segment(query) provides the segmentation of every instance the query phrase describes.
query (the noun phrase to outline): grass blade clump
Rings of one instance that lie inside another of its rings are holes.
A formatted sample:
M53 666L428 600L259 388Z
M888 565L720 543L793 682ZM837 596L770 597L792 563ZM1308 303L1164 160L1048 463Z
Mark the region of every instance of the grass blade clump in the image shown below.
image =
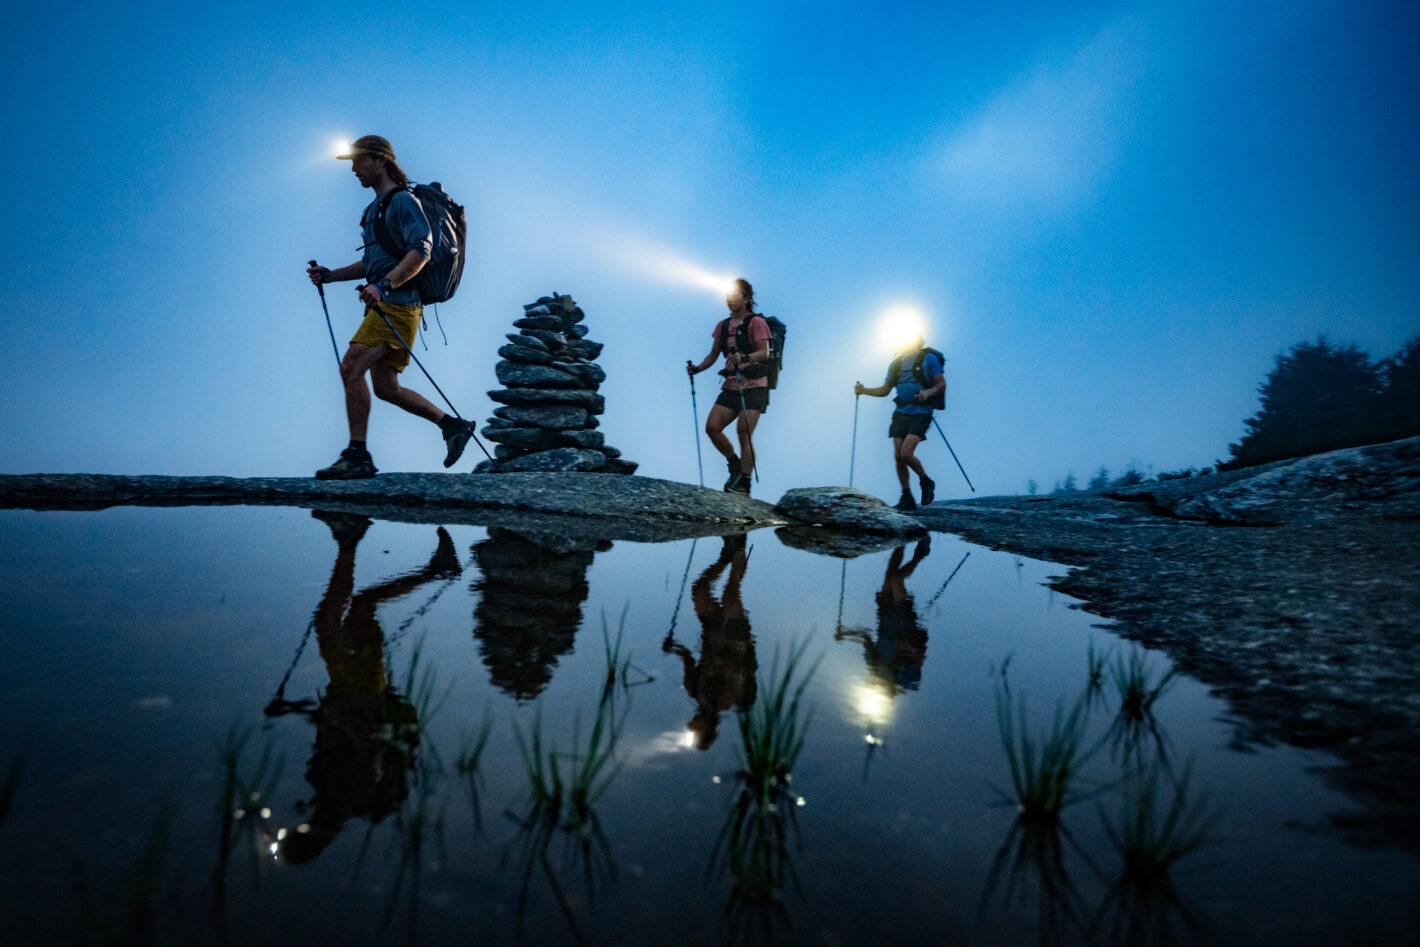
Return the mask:
M1100 810L1104 830L1119 860L1119 871L1097 921L1097 930L1108 924L1111 942L1166 943L1174 941L1175 918L1187 930L1196 934L1200 923L1176 890L1173 876L1178 866L1210 844L1223 811L1212 805L1206 793L1195 794L1192 787L1192 760L1175 779L1162 765L1146 773L1135 773L1126 785L1117 819Z
M792 861L791 841L798 842L797 808L803 803L792 789L792 770L802 750L811 714L803 704L805 689L816 671L820 658L804 668L808 638L790 648L781 672L779 654L774 658L766 681L759 681L759 701L736 712L740 739L738 769L732 776L739 787L712 852L708 871L727 870L734 886L725 912L732 929L742 932L751 924L760 922L770 937L775 924L786 920L781 893L789 883L799 887Z
M1033 734L1029 726L1024 695L1014 703L1004 665L996 694L996 707L1000 737L1006 756L1011 778L1012 792L1007 796L1016 806L1020 818L1027 821L1048 821L1057 819L1064 808L1083 797L1079 784L1081 771L1094 751L1084 745L1087 703L1082 695L1067 713L1061 705L1057 705L1050 728L1043 733Z

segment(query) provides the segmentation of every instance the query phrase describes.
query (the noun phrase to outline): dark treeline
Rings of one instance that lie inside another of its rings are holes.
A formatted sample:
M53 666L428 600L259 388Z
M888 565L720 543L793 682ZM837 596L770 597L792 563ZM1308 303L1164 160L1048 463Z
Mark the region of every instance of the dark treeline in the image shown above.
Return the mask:
M1302 342L1277 357L1274 368L1259 387L1261 406L1257 414L1245 421L1246 432L1240 441L1229 446L1230 458L1217 464L1225 470L1420 435L1420 336L1408 341L1396 355L1377 361L1354 345L1337 345L1320 335L1315 342Z
M1350 447L1355 447L1420 435L1420 335L1410 340L1396 354L1378 361L1354 345L1335 345L1322 335L1314 342L1301 342L1277 357L1274 367L1259 387L1261 406L1257 414L1245 421L1246 432L1239 442L1229 445L1230 458L1217 462L1217 470L1230 470ZM1051 494L1062 494L1118 488L1152 479L1133 461L1121 476L1112 478L1104 466L1083 487L1072 472L1054 484ZM1158 473L1159 481L1210 473L1213 467ZM1040 487L1034 479L1028 481L1028 493L1035 495Z

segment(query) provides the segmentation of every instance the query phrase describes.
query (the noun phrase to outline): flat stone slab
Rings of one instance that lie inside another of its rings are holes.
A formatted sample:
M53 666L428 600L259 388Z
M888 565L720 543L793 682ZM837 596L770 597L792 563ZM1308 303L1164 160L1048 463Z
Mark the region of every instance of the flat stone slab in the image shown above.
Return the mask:
M927 532L927 528L917 519L894 510L877 497L851 487L811 487L792 489L786 492L775 507L777 512L806 524L856 533L871 533L892 536L917 536Z
M250 478L92 475L88 474L0 476L0 508L52 510L96 510L113 506L272 505L341 510L397 521L497 525L577 536L652 542L745 531L789 522L765 502L684 483L620 474L547 472L488 474L384 473L364 480L326 481L309 478Z

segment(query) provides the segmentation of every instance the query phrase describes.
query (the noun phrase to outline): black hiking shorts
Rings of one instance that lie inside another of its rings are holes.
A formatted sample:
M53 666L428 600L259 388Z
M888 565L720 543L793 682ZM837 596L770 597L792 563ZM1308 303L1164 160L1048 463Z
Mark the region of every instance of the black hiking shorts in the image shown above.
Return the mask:
M745 389L743 392L732 390L722 390L715 403L728 408L737 413L743 409L757 411L762 414L767 411L769 400L769 389L765 387ZM743 404L740 398L743 393Z
M931 423L932 417L931 413L919 414L913 414L895 411L892 416L889 431L889 437L893 439L904 438L910 435L925 440Z

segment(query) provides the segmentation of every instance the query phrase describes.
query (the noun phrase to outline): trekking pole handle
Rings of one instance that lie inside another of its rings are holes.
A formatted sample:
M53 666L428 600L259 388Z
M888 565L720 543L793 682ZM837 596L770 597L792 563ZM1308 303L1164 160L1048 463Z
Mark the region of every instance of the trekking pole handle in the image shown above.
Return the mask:
M316 283L316 288L323 299L324 296L323 284ZM309 265L313 268L319 266L316 260L313 259L308 261Z

